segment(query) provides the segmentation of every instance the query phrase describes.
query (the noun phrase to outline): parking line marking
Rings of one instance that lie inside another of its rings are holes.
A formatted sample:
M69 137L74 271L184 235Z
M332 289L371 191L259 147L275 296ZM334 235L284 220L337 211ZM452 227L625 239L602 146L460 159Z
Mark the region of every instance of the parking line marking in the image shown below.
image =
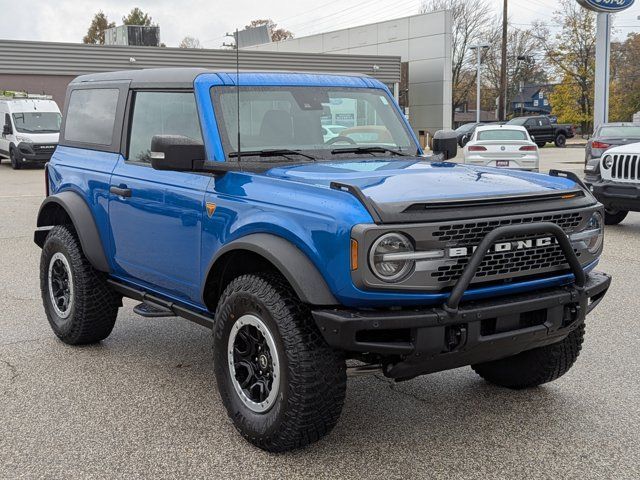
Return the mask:
M0 199L15 198L29 198L44 197L44 195L40 195L30 194L32 195L26 194L28 195L6 195L4 196L0 195Z

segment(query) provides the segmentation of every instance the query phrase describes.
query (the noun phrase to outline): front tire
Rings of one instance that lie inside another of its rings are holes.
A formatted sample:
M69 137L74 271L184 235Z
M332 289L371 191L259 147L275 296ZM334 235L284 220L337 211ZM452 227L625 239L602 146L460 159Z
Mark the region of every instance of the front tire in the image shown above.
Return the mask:
M560 342L526 351L510 357L480 364L472 365L474 371L489 383L513 389L521 389L535 387L555 380L563 375L572 367L579 355L584 337L584 325L583 323Z
M232 281L224 291L216 311L214 331L214 370L221 399L234 425L244 438L259 448L273 452L281 452L303 447L318 440L331 431L338 421L344 403L346 388L346 367L343 355L327 345L312 319L308 308L300 302L285 280L274 274L243 275Z
M605 225L617 225L623 221L627 216L629 212L622 210L610 210L605 207Z
M536 144L538 147L539 148L544 148L546 144L546 142L536 142Z
M21 163L14 148L10 148L10 161L12 169L16 170L20 170L22 168L22 164Z
M40 265L40 283L43 302L48 320L56 336L69 345L91 344L105 339L111 332L115 323L120 302L118 296L108 285L104 274L94 269L84 255L79 241L74 231L69 226L55 226L48 235L42 250Z

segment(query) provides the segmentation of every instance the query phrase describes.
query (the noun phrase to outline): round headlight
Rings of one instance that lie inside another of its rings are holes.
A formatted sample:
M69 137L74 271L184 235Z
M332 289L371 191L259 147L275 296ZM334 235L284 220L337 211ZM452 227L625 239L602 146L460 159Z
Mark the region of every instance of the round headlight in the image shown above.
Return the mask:
M602 246L604 238L603 220L602 215L598 212L594 212L587 224L585 228L586 231L593 231L595 234L586 240L587 246L588 251L593 254L598 253Z
M398 233L388 233L378 238L373 244L370 251L369 258L370 266L374 274L379 278L385 281L390 282L398 281L406 276L413 267L415 261L407 257L407 254L411 254L414 250L412 243L406 236Z
M603 168L607 169L607 170L611 168L613 164L613 157L609 155L603 159Z

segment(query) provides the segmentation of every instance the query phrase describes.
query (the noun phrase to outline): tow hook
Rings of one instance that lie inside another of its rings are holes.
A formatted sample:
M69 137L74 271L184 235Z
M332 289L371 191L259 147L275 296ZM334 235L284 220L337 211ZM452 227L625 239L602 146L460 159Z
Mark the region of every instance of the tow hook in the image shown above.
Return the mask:
M467 335L467 330L466 325L453 325L445 328L445 345L447 349L446 351L450 352L454 351L466 343Z

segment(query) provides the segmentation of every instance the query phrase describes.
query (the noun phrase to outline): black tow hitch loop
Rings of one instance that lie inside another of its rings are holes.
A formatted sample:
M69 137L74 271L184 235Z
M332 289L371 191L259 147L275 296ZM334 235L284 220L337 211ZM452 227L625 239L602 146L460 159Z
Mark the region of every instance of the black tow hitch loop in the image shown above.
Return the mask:
M505 237L523 235L551 234L555 237L559 244L575 278L576 289L583 289L586 283L586 275L574 251L571 243L567 235L559 225L549 222L542 222L530 224L501 226L488 233L480 243L471 257L462 274L454 286L450 295L443 308L452 317L458 314L460 301L471 283L489 250L494 243Z

